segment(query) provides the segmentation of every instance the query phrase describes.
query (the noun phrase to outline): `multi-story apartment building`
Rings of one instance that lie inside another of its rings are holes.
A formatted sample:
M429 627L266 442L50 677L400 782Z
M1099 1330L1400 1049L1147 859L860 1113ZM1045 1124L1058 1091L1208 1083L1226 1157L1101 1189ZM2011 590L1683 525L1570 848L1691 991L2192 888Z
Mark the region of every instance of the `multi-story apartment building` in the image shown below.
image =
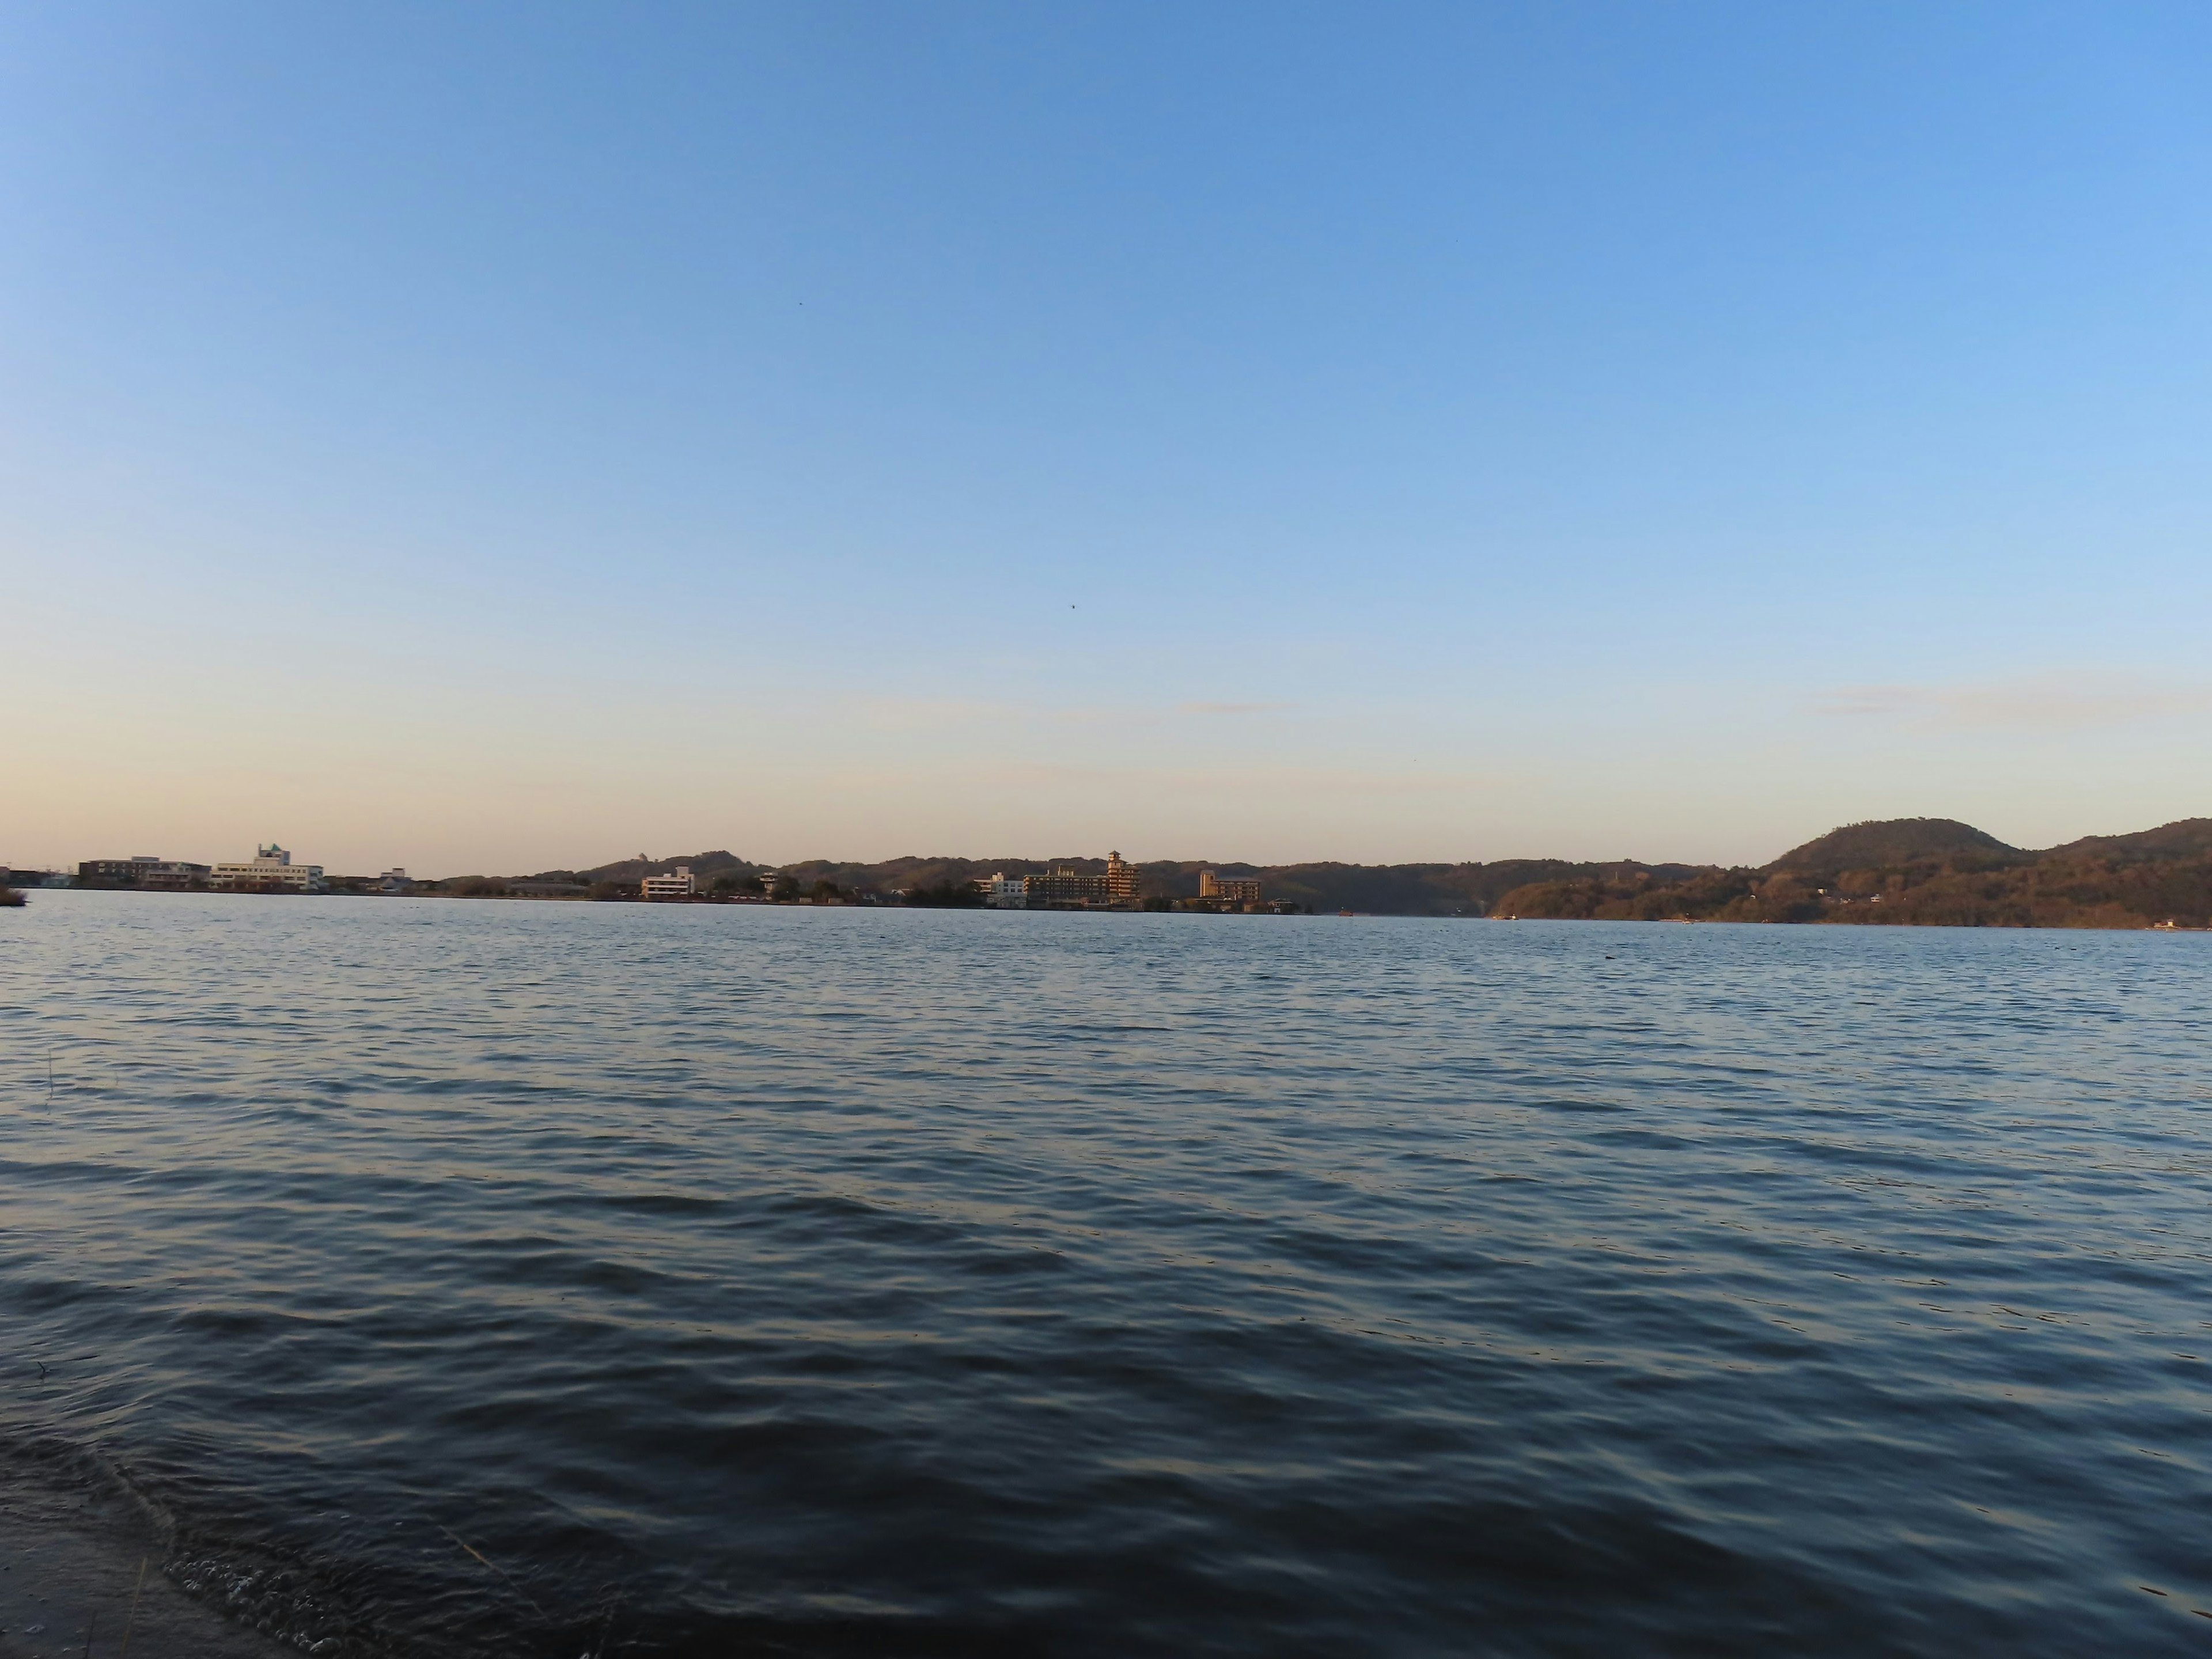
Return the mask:
M988 908L1035 908L1134 907L1138 898L1137 867L1122 860L1117 850L1109 855L1106 872L1101 876L1082 872L1071 866L1056 866L1042 874L1010 876L1001 872L975 878L972 884Z
M1084 874L1069 866L1057 866L1043 874L1024 877L1027 908L1103 906L1113 901L1107 876Z
M206 882L211 874L209 866L178 860L165 860L155 855L135 855L130 859L85 860L78 866L78 883L89 886L121 886L175 890L185 890Z
M1261 884L1258 878L1224 878L1210 870L1200 872L1199 897L1203 900L1214 900L1231 903L1258 903L1261 902Z
M1027 908L1026 878L1017 876L1009 877L1001 872L976 879L974 884L988 908Z
M322 892L326 887L323 866L293 864L290 853L274 844L258 848L255 858L249 861L217 862L207 876L209 886L238 891L279 892L283 891Z
M975 887L990 909L1097 909L1119 902L1133 902L1134 880L1115 880L1113 874L1089 876L1066 865L1057 865L1040 876L977 876ZM1122 854L1115 854L1115 864Z
M1139 897L1139 878L1136 866L1123 860L1118 850L1109 852L1107 866L1106 879L1112 902L1123 905L1135 905Z
M689 866L678 866L672 874L648 875L642 879L641 889L641 896L646 899L690 897L696 893L696 883Z

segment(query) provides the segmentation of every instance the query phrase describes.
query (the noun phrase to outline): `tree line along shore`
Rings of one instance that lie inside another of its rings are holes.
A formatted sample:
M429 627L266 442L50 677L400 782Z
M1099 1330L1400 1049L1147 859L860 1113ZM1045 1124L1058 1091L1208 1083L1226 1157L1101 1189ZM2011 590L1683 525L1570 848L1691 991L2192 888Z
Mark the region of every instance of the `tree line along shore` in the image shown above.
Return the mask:
M1992 927L2203 929L2212 925L2212 818L2189 818L2132 835L2088 837L2047 849L2021 849L1954 819L1907 818L1847 824L1756 867L1534 859L1376 866L1324 862L1277 866L1198 860L1138 863L1140 908L1201 908L1200 876L1259 882L1269 908L1328 914L1545 919ZM1103 873L1105 860L910 857L872 863L817 860L772 867L720 850L659 860L643 856L580 870L554 870L519 876L469 875L411 883L413 894L471 898L636 900L645 878L689 866L700 890L696 901L965 907L983 902L976 882L997 874Z

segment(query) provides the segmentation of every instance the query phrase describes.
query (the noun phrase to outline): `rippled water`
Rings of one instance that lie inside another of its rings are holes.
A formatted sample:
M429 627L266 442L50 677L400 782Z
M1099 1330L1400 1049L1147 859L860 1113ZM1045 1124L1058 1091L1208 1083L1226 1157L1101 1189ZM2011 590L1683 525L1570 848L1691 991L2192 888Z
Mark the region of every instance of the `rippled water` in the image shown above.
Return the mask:
M180 1527L172 1574L330 1654L1395 1655L2212 1652L2212 937L906 912L56 893L0 915L0 1446L68 1441L127 1469Z

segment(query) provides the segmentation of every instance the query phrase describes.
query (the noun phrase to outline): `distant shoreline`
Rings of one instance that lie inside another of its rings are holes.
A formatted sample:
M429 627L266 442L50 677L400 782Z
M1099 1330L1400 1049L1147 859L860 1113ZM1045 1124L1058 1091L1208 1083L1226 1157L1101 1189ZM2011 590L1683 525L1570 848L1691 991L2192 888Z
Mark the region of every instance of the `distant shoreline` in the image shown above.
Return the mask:
M1267 908L1288 913L1514 919L1718 921L2187 931L2212 929L2212 817L2127 835L2089 837L2041 851L2020 848L1954 819L1909 818L1846 824L1758 867L1536 859L1373 866L1333 862L1267 866L1233 861L1154 860L1120 866L1091 857L1042 860L909 856L872 863L815 860L778 866L751 862L724 850L509 877L472 875L407 883L406 896L647 902L960 908L984 903L981 887L1020 878L1031 894L1099 891L1075 908ZM641 896L644 883L688 871L699 890L690 895ZM328 877L332 890L362 896L399 896L367 890L384 878ZM1102 902L1110 867L1122 871L1114 905ZM16 882L44 880L38 872L15 872Z

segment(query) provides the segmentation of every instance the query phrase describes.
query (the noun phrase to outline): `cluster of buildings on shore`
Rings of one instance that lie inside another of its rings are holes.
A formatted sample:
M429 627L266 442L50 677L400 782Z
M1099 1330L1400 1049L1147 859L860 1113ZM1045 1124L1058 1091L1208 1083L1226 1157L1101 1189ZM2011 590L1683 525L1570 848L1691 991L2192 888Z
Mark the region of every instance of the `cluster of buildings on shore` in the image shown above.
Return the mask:
M1000 873L977 878L973 884L988 908L1013 909L1135 909L1146 908L1146 900L1139 894L1138 869L1115 851L1109 853L1103 874L1084 873L1070 866L1058 866L1039 874L1009 875ZM1260 911L1287 908L1285 904L1269 905L1263 899L1259 878L1224 877L1211 870L1200 872L1198 897L1152 901L1158 908L1220 911Z
M274 844L258 847L252 860L204 864L141 854L125 859L85 860L78 866L75 884L82 887L137 889L143 890L328 893L341 892L404 894L414 885L404 869L396 867L374 876L331 877L321 866L295 863L289 851Z
M73 879L64 872L0 870L0 887L64 886L164 891L404 895L418 887L404 869L395 867L374 876L331 876L322 866L295 862L290 852L274 843L258 847L252 860L204 864L149 855L82 861ZM1138 867L1114 851L1099 874L1062 865L1036 873L995 873L975 878L971 888L985 907L1001 909L1127 910L1166 908L1225 912L1261 912L1297 908L1287 901L1265 902L1259 879L1200 872L1197 897L1169 898L1140 893ZM708 897L690 865L679 865L669 872L645 874L636 895L644 901L688 901ZM501 896L580 896L591 890L581 884L500 883L495 891ZM774 893L786 878L773 870L746 884L754 893ZM862 895L861 902L899 902L899 896ZM722 897L729 882L717 881L714 897Z
M975 878L973 884L988 908L1011 909L1080 908L1137 908L1139 903L1137 870L1115 851L1109 854L1104 874L1083 873L1070 866L1057 866L1042 873L1010 876L1001 872Z

